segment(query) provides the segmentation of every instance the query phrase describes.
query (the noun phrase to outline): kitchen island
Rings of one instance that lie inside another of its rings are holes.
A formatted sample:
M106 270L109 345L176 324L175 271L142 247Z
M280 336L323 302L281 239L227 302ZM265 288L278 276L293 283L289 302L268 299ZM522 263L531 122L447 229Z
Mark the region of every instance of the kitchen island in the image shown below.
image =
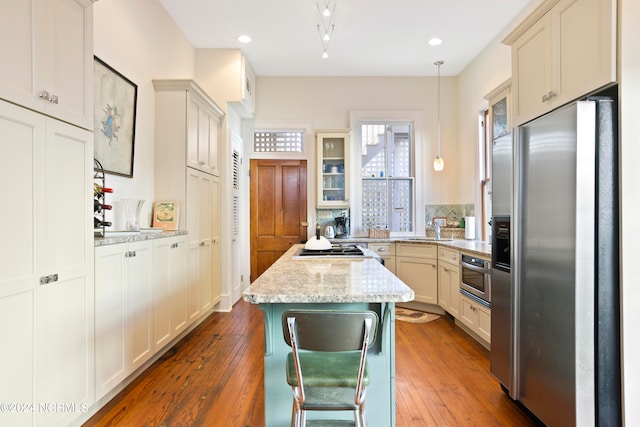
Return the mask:
M264 335L265 342L264 367L265 427L284 427L290 425L293 397L285 375L285 361L290 349L284 342L281 317L284 311L295 308L343 310L368 309L378 313L380 321L376 342L369 351L368 359L371 382L367 392L366 405L368 424L372 427L384 427L395 426L395 302L410 302L414 297L413 291L374 258L348 258L330 257L319 259L296 259L295 254L303 245L294 245L243 292L243 299L254 304L258 304L264 315ZM345 414L317 411L309 414L308 419L351 419L348 410Z

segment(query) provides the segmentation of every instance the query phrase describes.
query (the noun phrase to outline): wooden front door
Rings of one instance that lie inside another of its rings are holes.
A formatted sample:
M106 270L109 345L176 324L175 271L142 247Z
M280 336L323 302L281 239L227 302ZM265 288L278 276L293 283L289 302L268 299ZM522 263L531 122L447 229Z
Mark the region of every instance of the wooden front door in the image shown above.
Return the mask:
M307 238L307 179L306 160L271 160L253 159L250 163L250 223L251 257L251 281L253 281L294 244L304 242Z

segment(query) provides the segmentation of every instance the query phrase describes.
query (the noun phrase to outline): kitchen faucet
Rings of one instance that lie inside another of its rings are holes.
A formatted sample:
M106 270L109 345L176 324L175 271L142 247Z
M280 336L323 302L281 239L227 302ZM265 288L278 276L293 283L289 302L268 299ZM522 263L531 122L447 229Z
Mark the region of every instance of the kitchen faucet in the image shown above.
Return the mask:
M431 221L428 224L429 227L430 225L433 229L435 233L436 240L440 240L441 238L441 230L440 226L437 222Z

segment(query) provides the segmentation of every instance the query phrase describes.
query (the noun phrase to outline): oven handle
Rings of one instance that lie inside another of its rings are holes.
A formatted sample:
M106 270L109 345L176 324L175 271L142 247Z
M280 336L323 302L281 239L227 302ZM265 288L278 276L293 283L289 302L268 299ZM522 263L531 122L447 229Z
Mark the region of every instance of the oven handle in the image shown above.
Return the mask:
M484 274L490 274L490 270L485 268L474 266L476 265L469 264L465 262L461 261L460 263L461 267Z

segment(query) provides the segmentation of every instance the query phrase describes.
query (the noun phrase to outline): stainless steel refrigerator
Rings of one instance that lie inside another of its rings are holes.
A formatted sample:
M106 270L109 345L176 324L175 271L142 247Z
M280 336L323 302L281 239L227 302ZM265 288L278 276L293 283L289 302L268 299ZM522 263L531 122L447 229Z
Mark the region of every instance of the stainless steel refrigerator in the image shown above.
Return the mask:
M513 177L513 141L510 133L495 139L492 143L492 214L491 225L492 229L491 240L492 245L491 278L492 299L491 304L491 344L490 361L491 371L498 379L507 393L511 387L512 369L511 363L512 353L512 302L511 249L511 231L510 223L512 211Z
M514 149L514 200L511 224L512 322L509 384L503 384L512 398L519 401L547 426L621 425L620 375L618 235L617 103L615 98L592 97L565 106L518 128Z

